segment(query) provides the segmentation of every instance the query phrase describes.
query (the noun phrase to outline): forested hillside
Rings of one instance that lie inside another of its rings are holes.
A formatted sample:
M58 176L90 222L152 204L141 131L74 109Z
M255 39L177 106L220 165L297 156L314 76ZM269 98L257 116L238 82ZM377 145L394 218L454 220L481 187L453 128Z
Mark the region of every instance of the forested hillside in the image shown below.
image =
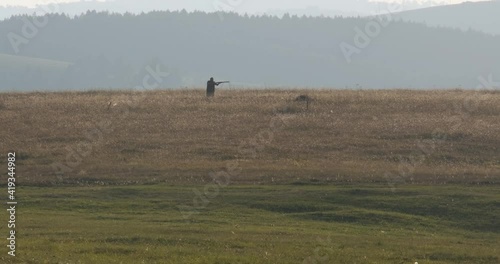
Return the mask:
M211 76L232 81L234 86L360 88L451 88L455 87L474 88L479 85L478 76L500 76L500 38L477 32L425 27L421 24L402 22L386 17L372 19L362 18L330 18L286 16L282 18L267 16L243 16L232 14L172 12L164 11L137 15L90 12L76 17L69 17L62 14L52 14L40 17L17 16L0 22L0 53L65 62L68 66L47 78L43 64L28 65L23 68L9 66L0 68L0 90L46 90L105 88L129 88L140 84L148 65L162 64L162 70L169 73L169 77L161 80L160 87L171 88L201 86Z

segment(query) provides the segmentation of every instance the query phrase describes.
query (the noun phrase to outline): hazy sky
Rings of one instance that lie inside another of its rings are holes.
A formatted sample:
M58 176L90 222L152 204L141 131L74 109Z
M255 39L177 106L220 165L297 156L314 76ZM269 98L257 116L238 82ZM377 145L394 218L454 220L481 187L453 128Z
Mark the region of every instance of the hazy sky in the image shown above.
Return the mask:
M309 6L316 6L327 9L335 9L342 2L347 2L344 0L301 0L297 1L281 0L265 0L261 1L257 0L206 0L202 1L182 0L157 0L157 2L170 2L174 7L186 5L187 9L193 6L199 6L199 9L204 9L208 6L212 5L218 1L240 6L246 6L252 9L259 9L264 10L272 8L280 8L284 9L295 8L303 8ZM33 7L39 4L73 2L78 2L84 0L0 0L0 6L22 6ZM413 2L435 2L441 4L449 4L467 2L459 0L437 0L435 1L422 0ZM371 0L369 1L388 2L403 2L403 0ZM135 2L139 4L144 1L139 0L133 1L128 0L127 2ZM119 0L93 0L96 1L121 1ZM351 0L351 2L359 2L359 0ZM481 1L479 0L468 0L471 1Z

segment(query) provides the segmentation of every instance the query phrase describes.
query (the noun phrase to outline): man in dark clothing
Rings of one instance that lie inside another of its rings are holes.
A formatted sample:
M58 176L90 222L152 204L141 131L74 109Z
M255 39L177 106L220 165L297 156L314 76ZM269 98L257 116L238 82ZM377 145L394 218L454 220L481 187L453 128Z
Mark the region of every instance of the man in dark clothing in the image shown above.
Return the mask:
M218 86L220 83L214 81L214 80L213 76L207 83L207 97L213 97L215 92L215 86Z

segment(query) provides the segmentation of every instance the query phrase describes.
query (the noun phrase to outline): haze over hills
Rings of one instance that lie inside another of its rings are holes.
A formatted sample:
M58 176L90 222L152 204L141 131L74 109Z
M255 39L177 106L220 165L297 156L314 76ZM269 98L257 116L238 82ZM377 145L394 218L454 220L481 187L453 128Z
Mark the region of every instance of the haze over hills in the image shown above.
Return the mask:
M424 8L436 6L443 3L431 1L404 1L404 3L398 3L379 1L357 1L339 0L341 1L334 1L343 3L331 8L324 8L312 5L306 7L293 9L289 8L276 8L267 10L264 12L259 12L259 14L264 14L282 16L286 14L302 16L302 15L309 16L323 16L332 17L341 16L346 17L369 16L379 14L384 14L388 13L412 10L416 10Z
M227 0L211 0L213 1L199 0L182 1L176 0L115 0L87 1L82 0L66 3L61 3L57 4L56 9L53 4L47 5L40 5L37 7L31 7L21 6L19 2L10 1L7 7L0 7L0 19L8 18L12 15L42 13L47 9L52 10L57 9L56 12L63 12L71 16L83 14L88 10L105 11L120 13L128 12L138 14L142 12L176 10L212 12L220 11L231 12L236 12L240 14L258 14L281 15L285 13L310 16L322 15L329 16L343 15L344 16L363 16L383 13L387 12L388 6L397 5L400 11L405 10L410 10L439 5L446 3L451 3L451 1L446 2L429 0L425 1L421 0L409 0L396 4L381 0L369 1L371 0L310 0L305 3L298 1L274 0L231 1Z
M486 33L500 35L500 1L485 1L483 2L468 2L455 5L441 6L401 12L397 14L397 17L407 21L411 21L425 23L430 26L436 26L458 28L465 30L471 29L486 32Z
M48 80L40 63L28 65L24 68L8 68L0 73L0 90L49 90L107 88L131 88L140 84L148 70L160 65L169 76L160 82L160 87L170 88L187 87L201 87L210 76L232 81L235 86L284 87L372 88L475 88L481 85L480 77L500 76L500 36L492 36L478 32L470 32L441 28L430 28L424 25L393 20L376 20L365 18L332 18L285 16L281 19L268 16L242 16L234 13L221 15L217 13L155 12L140 15L99 13L94 11L72 18L58 14L54 14L38 17L36 21L48 21L32 36L24 37L23 32L26 28L26 21L33 21L33 17L16 17L0 22L0 35L8 37L0 38L0 53L4 54L43 59L60 62L67 66L62 73L60 67ZM365 31L375 24L380 26L380 32Z

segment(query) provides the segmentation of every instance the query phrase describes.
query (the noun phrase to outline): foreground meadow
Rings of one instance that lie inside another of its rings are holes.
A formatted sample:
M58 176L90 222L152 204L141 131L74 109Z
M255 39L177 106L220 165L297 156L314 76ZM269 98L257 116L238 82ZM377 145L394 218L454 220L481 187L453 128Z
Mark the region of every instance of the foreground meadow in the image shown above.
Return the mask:
M218 193L210 196L206 204L193 209L194 189L203 190L198 186L184 187L161 185L143 186L55 187L24 187L20 193L18 252L15 261L4 253L0 258L3 263L226 263L414 263L500 263L500 231L498 223L500 195L497 188L484 186L403 186L392 193L385 185L337 186L322 185L236 186L221 188Z

